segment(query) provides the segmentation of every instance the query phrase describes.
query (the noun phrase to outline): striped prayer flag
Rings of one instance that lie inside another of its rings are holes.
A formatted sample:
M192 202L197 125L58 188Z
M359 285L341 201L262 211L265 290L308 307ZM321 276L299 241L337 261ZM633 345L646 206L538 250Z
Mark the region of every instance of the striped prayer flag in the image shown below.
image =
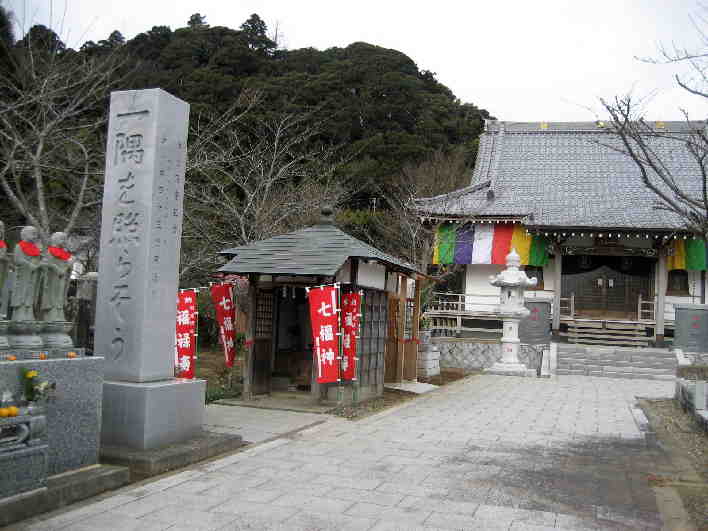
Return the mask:
M504 224L497 224L494 229L494 233L492 251L492 264L503 265L506 263L506 257L509 253L511 248L511 241L514 229L514 225Z
M490 264L491 262L494 226L490 224L478 224L475 228L475 235L473 245L472 260L471 264Z
M454 264L456 233L456 227L452 224L442 224L438 227L439 257L439 264Z
M514 248L519 255L522 263L528 265L532 241L532 237L530 236L522 225L514 225L511 241L511 248Z
M529 256L528 265L538 267L542 267L548 265L549 258L547 249L548 245L548 241L545 237L538 235L533 235Z
M547 240L541 236L529 234L522 225L514 224L473 224L459 225L448 223L439 225L435 233L435 243L433 255L433 264L491 264L504 265L511 248L515 249L520 256L522 265L527 265L541 267L548 263Z
M705 241L700 239L678 239L672 241L671 250L667 260L667 270L683 270L706 271L706 248Z
M454 261L455 264L470 264L472 261L473 246L475 233L475 225L469 224L464 226L457 231L457 237L455 246Z

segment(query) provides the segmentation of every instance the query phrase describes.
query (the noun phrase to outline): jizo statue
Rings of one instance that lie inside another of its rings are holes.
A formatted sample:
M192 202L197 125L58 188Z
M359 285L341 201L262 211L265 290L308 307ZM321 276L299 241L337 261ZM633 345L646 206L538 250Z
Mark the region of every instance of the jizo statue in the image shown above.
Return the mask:
M67 236L62 232L55 232L50 239L50 244L42 261L42 268L43 286L41 295L40 318L44 321L65 321L64 308L68 284L74 260L71 254L65 249Z
M3 287L5 283L9 269L10 263L10 258L7 252L7 245L5 241L5 228L4 223L0 220L0 292L2 292Z
M37 229L32 226L25 226L21 232L21 240L15 247L13 256L15 271L15 281L10 303L12 310L12 321L35 321L34 306L39 291L42 258L40 249L37 245L39 237Z

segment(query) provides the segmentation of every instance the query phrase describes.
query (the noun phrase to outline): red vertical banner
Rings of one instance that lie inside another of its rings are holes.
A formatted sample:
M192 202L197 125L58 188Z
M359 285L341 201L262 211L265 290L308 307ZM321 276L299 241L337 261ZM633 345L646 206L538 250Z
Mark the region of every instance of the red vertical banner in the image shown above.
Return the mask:
M223 283L210 286L210 291L215 310L217 322L219 326L221 343L224 351L225 363L227 367L232 367L234 362L235 354L235 334L234 330L235 318L235 308L230 284Z
M312 336L315 347L313 354L317 370L317 382L322 384L340 381L339 370L339 325L338 288L334 286L323 286L310 289L308 293L312 331Z
M359 335L359 329L361 313L361 295L359 292L342 294L342 327L343 335L342 378L345 380L356 380L357 342Z
M176 327L176 350L175 371L176 377L193 379L195 374L196 326L196 307L197 295L195 290L186 290L178 292Z

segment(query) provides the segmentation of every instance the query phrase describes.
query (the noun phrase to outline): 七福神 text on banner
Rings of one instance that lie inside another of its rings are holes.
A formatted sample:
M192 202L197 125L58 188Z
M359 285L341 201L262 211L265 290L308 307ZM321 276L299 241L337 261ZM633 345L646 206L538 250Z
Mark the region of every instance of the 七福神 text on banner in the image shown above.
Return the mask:
M330 383L340 381L339 370L340 366L339 351L339 323L338 300L338 288L334 286L324 286L310 289L308 293L312 331L312 336L314 344L314 362L317 367L317 383Z
M231 367L233 366L235 355L235 310L232 292L231 285L226 283L212 285L210 289L212 299L215 309L216 317L219 328L221 341L224 352L226 366Z

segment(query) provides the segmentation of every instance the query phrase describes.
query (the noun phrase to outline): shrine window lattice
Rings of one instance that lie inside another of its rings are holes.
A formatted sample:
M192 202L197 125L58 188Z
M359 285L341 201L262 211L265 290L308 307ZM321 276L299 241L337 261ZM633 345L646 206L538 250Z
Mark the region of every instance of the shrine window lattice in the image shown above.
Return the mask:
M257 303L255 329L255 337L272 337L273 321L273 293L260 293L257 299Z

